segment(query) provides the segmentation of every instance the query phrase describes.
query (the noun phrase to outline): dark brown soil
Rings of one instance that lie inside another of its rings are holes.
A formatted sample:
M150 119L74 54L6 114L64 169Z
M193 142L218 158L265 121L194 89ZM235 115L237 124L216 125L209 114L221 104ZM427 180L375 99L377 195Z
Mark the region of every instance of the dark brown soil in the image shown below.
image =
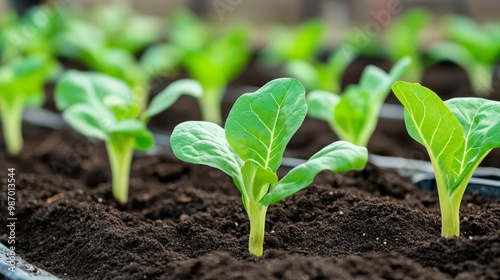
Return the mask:
M102 143L81 139L70 131L49 131L26 125L27 144L22 156L16 159L7 158L4 151L0 148L0 172L7 173L7 168L16 167L18 226L16 236L19 243L16 252L30 262L64 279L500 279L500 201L475 194L466 196L462 204L461 238L441 239L439 208L436 194L423 192L399 176L370 165L365 170L343 174L321 173L309 188L269 208L263 257L257 258L247 254L248 221L239 196L229 177L214 169L181 163L165 151L159 156L138 156L134 159L129 202L126 207L118 207L111 197L108 167ZM0 197L0 209L6 209L6 195L4 187ZM0 227L0 241L5 243L7 236L6 227ZM5 175L1 175L2 185L6 186Z

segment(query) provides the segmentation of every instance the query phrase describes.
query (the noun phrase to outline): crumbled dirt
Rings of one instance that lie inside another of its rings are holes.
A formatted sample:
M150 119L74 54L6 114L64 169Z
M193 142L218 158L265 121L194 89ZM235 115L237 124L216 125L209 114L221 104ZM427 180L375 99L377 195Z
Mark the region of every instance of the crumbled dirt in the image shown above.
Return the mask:
M439 204L435 193L422 192L405 179L371 165L362 171L352 171L345 174L321 173L310 187L270 207L267 215L264 257L252 257L247 251L249 224L238 193L228 176L212 168L181 163L165 150L158 156L136 156L133 163L129 204L119 207L111 197L109 169L102 143L89 141L68 130L50 131L26 125L27 143L22 156L16 159L6 157L4 150L0 149L0 171L15 166L17 185L17 253L26 260L64 279L500 279L500 201L475 194L465 196L461 210L461 237L446 239L440 237ZM0 209L6 209L6 191L0 192ZM6 243L7 229L0 226L0 241ZM6 185L6 176L2 175L2 186Z

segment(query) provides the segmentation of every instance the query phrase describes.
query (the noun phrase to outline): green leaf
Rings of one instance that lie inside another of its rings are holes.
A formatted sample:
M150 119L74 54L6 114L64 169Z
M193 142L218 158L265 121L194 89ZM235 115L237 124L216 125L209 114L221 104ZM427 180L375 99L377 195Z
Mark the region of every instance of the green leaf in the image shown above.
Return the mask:
M187 52L196 51L202 49L210 40L211 30L198 18L188 10L184 9L179 9L181 10L174 11L170 18L169 39L175 46Z
M183 79L172 83L157 95L154 97L149 106L143 114L141 118L148 119L156 115L170 107L182 94L189 95L198 98L202 96L203 90L201 86L197 81L188 79Z
M119 47L124 49L132 53L136 53L140 51L145 47L150 44L154 42L159 38L160 32L160 26L161 24L159 20L151 16L144 16L134 15L133 17L129 18L125 26L122 26L122 30L118 36L114 37L113 46Z
M181 59L181 50L180 50L172 45L166 44L158 44L152 46L147 49L141 57L140 62L141 67L148 73L153 77L170 74L173 70L179 66Z
M351 63L355 58L357 54L353 51L347 51L342 45L338 50L332 53L329 58L327 64L325 68L325 75L321 78L324 80L323 84L330 84L330 88L325 87L322 89L330 90L336 93L341 92L341 84L343 75L346 70Z
M369 138L373 132L374 126L367 130L366 129L369 123L371 122L376 124L378 112L378 104L374 104L372 97L370 92L364 90L357 86L353 85L348 87L341 97L339 101L334 108L333 115L333 119L329 122L340 139L362 146L367 146ZM376 110L375 114L371 113L372 110Z
M479 163L490 150L494 148L500 147L500 102L478 98L455 98L445 102L460 124L462 128L464 140L464 145L454 156L454 162L453 169L460 177L457 182L463 181L466 176L473 173ZM459 185L457 183L451 188L450 193Z
M87 73L73 70L69 70L59 81L56 88L55 100L58 109L62 111L71 106L80 103L86 103L95 106L102 114L102 108L104 103L104 99L113 96L120 99L125 103L130 103L132 98L130 88L123 82L117 79L102 74L89 72Z
M315 118L320 119L329 123L332 121L334 108L340 100L340 96L330 92L320 90L316 90L307 94L308 115Z
M326 30L324 22L317 20L311 20L301 24L295 30L287 31L282 31L276 36L272 37L277 39L271 41L270 52L277 56L281 56L285 61L290 60L303 60L307 61L314 58Z
M109 139L106 132L107 128L113 121L108 119L103 119L103 116L98 115L93 108L83 104L76 104L64 110L63 115L64 120L75 130L85 136L98 139L105 140Z
M438 172L443 173L444 179L448 186L453 186L458 174L446 171L453 171L454 157L455 153L463 146L464 140L462 127L452 112L434 92L418 84L414 84L403 82L396 82L392 87L394 92L405 108L405 121L407 129L411 137L421 144L428 150L431 161L439 167Z
M366 148L354 145L348 142L342 141L338 141L327 146L314 155L306 162L294 168L277 183L272 185L268 193L261 201L262 204L267 205L278 202L287 197L301 190L312 183L316 175L323 170L330 170L333 172L345 172L352 169L363 169L367 162L368 154Z
M113 124L107 128L108 132L113 135L122 135L134 138L135 140L134 148L143 151L148 149L154 146L154 139L152 134L147 128L145 124L135 119L128 119Z
M391 84L403 77L404 75L409 69L411 67L412 61L411 57L407 56L406 56L402 58L390 69L389 76L390 76L392 81ZM390 84L389 87L391 86Z
M200 82L204 88L213 88L225 86L228 82L236 77L244 67L250 58L250 50L248 44L248 33L243 29L235 28L212 41L202 49L190 52L184 57L183 63L186 68L192 77Z
M278 179L277 175L273 172L269 170L265 169L260 166L254 160L250 160L245 163L241 169L241 173L243 178L243 185L252 189L247 190L247 195L251 196L250 198L254 201L259 201L268 191L270 184L277 183Z
M453 15L446 18L444 22L444 29L448 38L464 47L479 61L486 63L495 63L497 57L498 45L495 41L495 39L487 30L476 24L473 20L468 17L459 15Z
M317 86L319 85L320 81L318 70L312 63L306 61L298 60L292 60L285 64L285 72L289 74L289 76L295 78L303 83L306 88L311 89L318 89Z
M200 121L189 121L180 124L175 127L170 139L172 149L176 157L184 161L191 163L207 165L221 170L233 178L240 178L240 169L243 163L237 156L231 148L228 143L225 136L224 131L221 127L213 123Z
M286 78L273 80L254 93L248 93L241 96L235 103L228 116L225 127L227 140L236 153L245 161L252 159L256 161L261 167L275 172L281 163L282 157L286 146L290 139L297 130L305 117L307 109L305 98L305 91L303 87L297 80Z
M424 30L429 24L432 15L426 10L422 8L417 8L409 10L392 22L388 30L386 38L389 49L389 54L394 62L395 61L407 56L413 60L409 70L407 71L405 79L412 81L417 81L421 80L423 73L423 67L420 53L421 45L421 38Z
M396 63L389 74L377 67L370 65L366 67L361 76L359 85L352 85L348 86L343 94L337 97L327 92L313 92L308 95L309 115L312 117L327 121L340 139L351 142L357 145L366 146L376 126L380 109L390 90L390 86L408 70L411 62L411 58L405 57Z

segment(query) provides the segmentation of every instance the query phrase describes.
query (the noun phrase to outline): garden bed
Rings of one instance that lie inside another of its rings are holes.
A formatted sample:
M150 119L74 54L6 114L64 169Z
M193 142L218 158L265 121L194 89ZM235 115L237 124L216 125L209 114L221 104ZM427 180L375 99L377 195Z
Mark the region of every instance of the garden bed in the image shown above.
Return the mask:
M499 201L479 194L466 195L462 203L461 237L446 239L440 237L440 219L437 193L419 191L413 184L395 174L370 165L365 170L341 174L321 173L311 187L269 208L263 258L254 257L247 253L248 219L243 209L240 196L229 177L212 168L181 163L164 150L159 156L136 156L133 165L129 204L120 208L112 199L108 167L103 144L86 140L67 130L53 131L25 125L27 144L21 158L0 162L1 170L16 167L18 210L18 226L16 236L19 243L16 251L22 258L64 279L360 279L498 279L500 262ZM5 244L7 236L6 227L0 228L0 241ZM6 209L6 194L2 192L0 208ZM54 166L60 166L60 170L54 173ZM6 158L3 149L0 157Z

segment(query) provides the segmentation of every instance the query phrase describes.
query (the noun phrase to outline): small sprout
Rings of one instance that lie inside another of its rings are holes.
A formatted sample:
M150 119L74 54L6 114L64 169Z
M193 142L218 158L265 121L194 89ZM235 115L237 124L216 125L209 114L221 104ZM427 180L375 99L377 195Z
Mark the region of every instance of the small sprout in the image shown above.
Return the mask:
M499 116L500 102L479 98L454 98L444 102L432 91L418 84L403 82L396 82L392 87L395 94L405 108L405 121L408 132L413 139L421 144L427 149L434 169L438 190L442 221L442 236L447 237L458 236L460 232L460 226L459 211L462 198L466 188L475 170L487 154L494 148L500 147L500 121Z
M311 157L307 162L294 168L279 181L276 173L281 161L287 144L304 120L307 110L304 88L298 81L288 78L273 80L254 93L247 93L238 98L230 112L224 129L214 123L199 121L190 121L178 124L171 135L171 144L174 154L180 159L187 162L207 165L221 170L231 176L242 197L242 201L250 221L249 252L257 256L262 255L266 212L269 205L278 202L308 186L321 170L330 170L334 172L343 172L353 169L362 169L367 161L367 148L356 146L348 142L340 141L330 144Z
M402 76L407 71L412 61L407 57L400 60L392 69L389 74L379 68L371 65L365 68L358 85L352 85L348 87L344 93L340 96L326 91L314 91L308 94L307 99L310 116L328 122L335 133L343 140L348 141L357 145L366 147L371 136L376 127L380 110L383 103L390 91L391 85Z
M274 66L291 61L314 61L324 38L326 31L326 26L324 22L320 20L311 20L301 24L293 30L288 30L283 27L278 27L273 30L272 34L272 40L269 40L269 45L263 50L262 58L264 63L269 66Z
M131 163L134 148L141 151L149 149L155 144L152 133L147 129L146 125L150 118L170 107L182 93L197 96L201 95L201 86L193 80L180 80L171 84L156 96L145 110L141 110L133 98L131 88L121 81L106 75L97 73L73 71L68 71L60 80L57 85L55 94L56 104L59 110L63 111L63 118L77 131L86 136L99 139L105 141L112 173L112 187L113 195L119 203L124 204L128 201L129 176Z
M263 52L262 59L265 65L272 67L279 65L284 65L284 69L287 74L301 81L308 90L315 89L319 89L336 92L340 92L341 81L343 73L355 57L354 51L340 47L338 51L334 51L325 61L320 61L318 58L323 39L327 29L325 23L320 20L310 20L300 25L293 30L287 30L283 28L276 29L270 44L266 48Z
M344 72L354 59L355 57L355 53L342 47L340 47L337 51L333 52L329 57L326 62L321 62L317 60L310 61L302 60L291 60L285 64L285 71L291 76L303 82L306 88L306 89L325 90L325 91L338 92L341 90L341 83Z
M41 106L45 99L44 88L44 83L53 75L55 63L39 57L19 57L11 62L0 67L0 115L2 122L4 140L7 147L7 152L12 156L17 156L21 152L23 147L22 126L22 114L25 107L35 106Z
M203 94L199 99L203 120L213 122L217 124L222 124L221 109L221 104L222 98L226 90L227 84L241 72L250 58L250 49L248 43L248 32L244 29L237 28L210 42L202 48L188 52L183 58L183 64L191 76L191 77L200 82L203 88Z
M107 45L112 48L119 48L135 54L142 50L147 46L158 40L161 34L161 20L153 16L142 15L133 10L127 5L119 4L121 5L108 5L98 7L89 13L90 17L87 21L92 23L99 27L104 32L107 39Z
M431 17L428 11L424 9L415 8L407 11L394 21L389 27L386 36L388 51L392 61L396 62L404 57L411 57L412 63L405 76L404 79L413 82L420 82L423 76L424 66L421 58L420 51L422 35L425 29L429 24Z
M479 26L469 18L464 16L454 15L447 18L444 22L444 32L449 41L441 42L436 43L429 51L430 56L439 61L444 60L454 62L466 71L470 79L475 94L479 96L488 96L492 90L494 69L500 54L500 25L495 25Z

